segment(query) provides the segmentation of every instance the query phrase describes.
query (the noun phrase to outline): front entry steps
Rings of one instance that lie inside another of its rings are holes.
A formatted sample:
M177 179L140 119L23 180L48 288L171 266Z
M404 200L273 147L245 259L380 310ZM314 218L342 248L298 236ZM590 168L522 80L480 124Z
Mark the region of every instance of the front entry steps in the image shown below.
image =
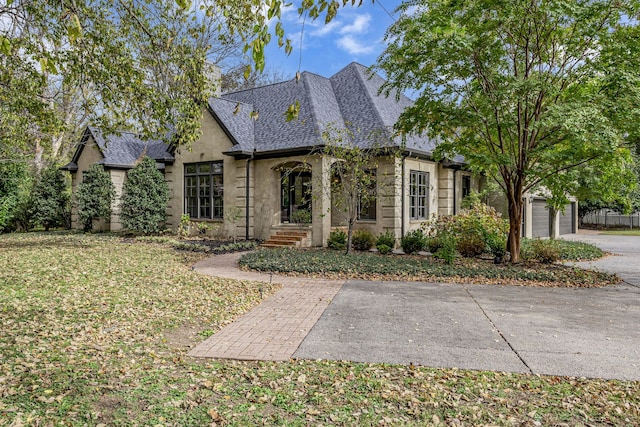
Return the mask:
M260 246L265 247L270 247L274 248L281 247L310 247L309 231L289 230L284 230L277 230Z

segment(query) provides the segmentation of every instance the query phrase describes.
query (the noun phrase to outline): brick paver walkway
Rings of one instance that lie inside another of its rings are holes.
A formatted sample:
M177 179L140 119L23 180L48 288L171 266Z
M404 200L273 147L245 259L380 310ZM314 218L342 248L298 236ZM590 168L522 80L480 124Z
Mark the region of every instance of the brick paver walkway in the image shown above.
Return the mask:
M276 361L289 360L342 286L344 281L281 276L242 271L237 268L237 262L241 254L235 253L213 257L202 261L194 266L196 270L204 274L227 278L278 283L284 286L273 295L226 327L216 333L190 351L188 355L196 357L222 358L244 360L267 360Z

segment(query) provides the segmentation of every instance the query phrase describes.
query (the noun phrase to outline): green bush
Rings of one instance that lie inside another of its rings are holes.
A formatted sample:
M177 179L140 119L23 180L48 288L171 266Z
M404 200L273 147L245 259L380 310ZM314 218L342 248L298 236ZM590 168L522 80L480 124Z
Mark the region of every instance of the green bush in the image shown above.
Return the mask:
M369 230L363 229L358 229L353 232L352 239L352 245L354 249L358 250L362 250L362 251L371 249L374 245L375 241L375 237Z
M425 249L431 253L434 254L442 247L442 242L443 236L432 236L426 238Z
M440 236L440 246L434 254L432 255L436 258L444 260L448 264L453 264L456 257L456 249L457 243L456 239L452 236L445 236Z
M487 238L492 235L502 236L506 239L509 225L495 209L479 202L475 202L471 207L454 216L441 216L424 224L424 228L428 230L430 238L437 237L445 235L449 238L455 239L457 249L464 257L473 257L479 255L485 251ZM438 240L431 242L434 250L429 249L433 253L437 252L439 245Z
M34 187L32 193L32 198L33 202L30 210L30 214L33 221L41 225L47 232L51 228L67 226L67 220L70 214L70 199L67 187L64 173L54 165L44 170L39 180Z
M127 179L123 186L120 217L124 228L136 232L146 234L159 232L163 229L166 218L167 203L169 199L169 191L168 186L162 174L157 168L156 161L148 157L144 157L128 174Z
M507 251L506 246L508 241L502 235L492 234L487 237L486 243L488 248L493 256L501 258L504 257Z
M347 236L345 232L341 230L337 230L330 233L327 243L327 246L332 249L340 250L345 248L347 240Z
M310 224L312 221L312 216L310 211L309 213L309 210L304 209L300 209L295 211L291 214L291 220L293 223L300 224Z
M560 260L560 250L555 240L545 240L538 239L530 241L526 256L522 257L528 260L534 260L548 264L553 263Z
M20 229L27 230L30 226L30 220L29 215L31 204L31 191L33 183L29 169L26 163L18 162L14 163L10 162L4 163L0 162L0 232L10 232Z
M376 240L376 247L382 245L388 246L388 247L392 249L395 245L396 241L395 235L394 233L390 231L386 231L386 232L379 235Z
M78 216L85 232L91 231L93 227L93 220L100 218L109 218L111 214L111 205L112 201L115 196L115 189L112 183L109 173L105 171L101 164L93 164L82 174L83 180L79 185L76 194L76 201L78 209Z
M376 245L376 247L379 253L383 255L389 254L392 253L393 249L389 246L383 243Z
M401 246L403 250L406 254L412 254L420 251L424 249L426 244L426 237L422 230L418 229L413 231L408 232L402 237L401 242Z
M457 241L456 246L457 250L462 256L472 258L470 257L475 257L483 253L485 250L486 245L485 240L483 233L476 230L468 232L462 234Z

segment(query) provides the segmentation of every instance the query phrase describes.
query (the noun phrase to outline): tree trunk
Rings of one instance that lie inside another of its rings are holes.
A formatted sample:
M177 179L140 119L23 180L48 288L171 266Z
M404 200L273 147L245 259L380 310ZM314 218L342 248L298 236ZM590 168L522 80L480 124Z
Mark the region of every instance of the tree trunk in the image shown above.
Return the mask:
M507 244L507 248L510 254L512 263L520 263L521 229L523 205L522 190L521 186L514 185L515 188L509 187L507 196L508 202L509 225L510 225Z
M348 225L347 238L345 254L347 255L351 253L352 243L352 239L354 222L350 220L349 219Z
M551 207L549 210L550 219L549 224L549 236L550 240L556 239L555 238L555 233L557 216L558 210L555 209Z

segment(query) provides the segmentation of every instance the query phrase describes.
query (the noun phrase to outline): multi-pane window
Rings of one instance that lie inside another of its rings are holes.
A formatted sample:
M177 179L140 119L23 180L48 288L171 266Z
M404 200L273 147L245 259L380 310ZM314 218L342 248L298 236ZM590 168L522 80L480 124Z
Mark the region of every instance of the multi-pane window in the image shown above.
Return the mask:
M220 160L216 162L194 163L185 165L185 212L193 219L206 219L223 218L223 164Z
M470 195L471 189L471 177L467 175L463 175L462 178L462 197L464 198Z
M376 193L377 189L376 182L376 169L367 170L367 178L365 184L366 184L363 193L358 201L358 220L376 220L376 210L377 206L376 199Z
M409 199L410 219L427 219L428 215L428 194L429 176L428 172L412 171L410 172L409 195Z

